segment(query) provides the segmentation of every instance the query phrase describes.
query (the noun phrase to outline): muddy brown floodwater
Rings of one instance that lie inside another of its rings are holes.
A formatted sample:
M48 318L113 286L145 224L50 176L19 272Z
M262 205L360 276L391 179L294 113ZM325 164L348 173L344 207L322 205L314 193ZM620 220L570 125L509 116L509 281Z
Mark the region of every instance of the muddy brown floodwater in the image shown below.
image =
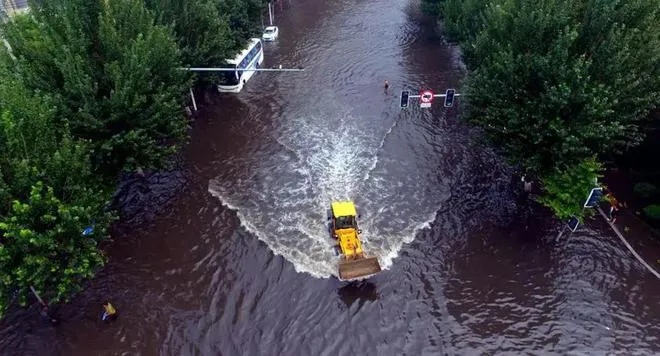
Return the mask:
M660 283L640 266L601 220L596 219L556 243L557 223L532 207L518 207L511 186L511 171L461 122L456 108L421 110L414 103L404 111L397 106L400 89L459 87L462 69L456 47L445 43L419 14L416 2L384 0L286 0L274 9L281 36L277 42L265 44L265 66L306 67L305 73L260 73L254 76L240 95L213 95L195 123L190 144L185 151L185 181L166 207L147 223L134 225L109 248L110 264L59 312L62 322L57 328L38 324L30 311L13 313L2 325L2 354L122 355L414 355L518 353L557 354L657 354L660 350ZM386 270L364 282L342 283L335 278L336 259L325 225L326 210L332 199L353 198L361 211L366 250L379 258ZM100 304L106 297L118 307L120 318L109 326L99 322ZM384 79L390 82L390 93L383 92Z

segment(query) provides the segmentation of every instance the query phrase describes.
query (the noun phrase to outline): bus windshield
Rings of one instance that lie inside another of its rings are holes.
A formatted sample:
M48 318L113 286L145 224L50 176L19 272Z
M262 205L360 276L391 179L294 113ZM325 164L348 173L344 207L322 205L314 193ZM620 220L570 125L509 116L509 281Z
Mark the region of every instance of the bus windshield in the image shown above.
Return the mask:
M240 82L239 81L238 75L236 71L222 71L224 72L219 72L218 77L218 84L231 86L232 85L236 85Z

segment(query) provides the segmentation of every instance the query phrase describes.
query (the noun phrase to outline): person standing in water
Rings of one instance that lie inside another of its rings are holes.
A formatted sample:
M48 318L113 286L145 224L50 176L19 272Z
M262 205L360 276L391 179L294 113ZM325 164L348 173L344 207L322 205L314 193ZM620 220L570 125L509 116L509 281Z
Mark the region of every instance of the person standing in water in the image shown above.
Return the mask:
M386 80L385 79L384 86L384 92L387 93L389 88L389 82Z
M58 319L57 319L51 315L51 313L47 304L43 303L42 306L42 310L41 308L40 314L43 320L49 321L50 323L54 325L58 324Z
M117 312L113 305L110 302L106 301L103 305L104 311L102 316L102 320L105 321L110 321L116 319L117 315Z
M609 215L610 219L610 222L613 223L616 221L616 216L618 213L619 208L618 207L618 201L615 199L617 198L612 197L612 199L610 202L611 206L610 207Z
M610 206L608 215L608 219L610 223L614 223L616 220L616 213L617 215L619 209L618 206L619 204L616 198L610 193L609 192L606 196L606 200L609 202Z

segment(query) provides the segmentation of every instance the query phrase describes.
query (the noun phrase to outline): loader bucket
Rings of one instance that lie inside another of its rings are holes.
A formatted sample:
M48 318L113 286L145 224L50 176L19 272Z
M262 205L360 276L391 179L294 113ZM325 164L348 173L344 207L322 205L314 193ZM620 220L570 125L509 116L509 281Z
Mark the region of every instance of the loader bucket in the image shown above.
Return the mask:
M377 273L381 271L381 267L376 257L372 257L370 258L364 258L353 260L344 260L339 263L339 275L340 279L344 280L348 280L360 277L367 276Z

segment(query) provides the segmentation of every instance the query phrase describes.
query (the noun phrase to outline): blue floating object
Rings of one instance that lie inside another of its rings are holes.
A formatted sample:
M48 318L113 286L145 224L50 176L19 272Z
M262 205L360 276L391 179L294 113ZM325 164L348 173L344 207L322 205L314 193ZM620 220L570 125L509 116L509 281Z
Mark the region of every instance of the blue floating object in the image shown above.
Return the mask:
M94 232L94 228L90 226L90 227L85 228L82 233L83 236L87 236L93 233Z

